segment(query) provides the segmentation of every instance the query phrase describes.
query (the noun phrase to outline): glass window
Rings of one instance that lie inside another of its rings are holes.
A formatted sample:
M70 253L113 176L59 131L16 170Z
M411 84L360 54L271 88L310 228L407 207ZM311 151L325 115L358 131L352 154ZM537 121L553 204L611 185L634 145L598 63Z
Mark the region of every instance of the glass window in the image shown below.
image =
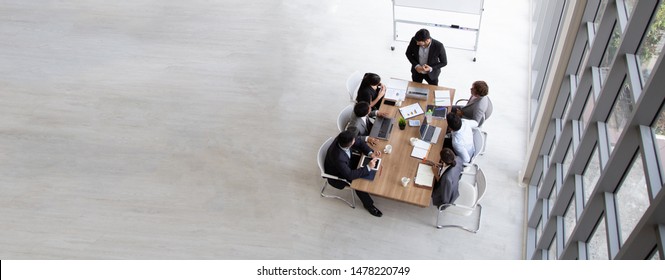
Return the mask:
M548 215L551 216L550 214L552 211L552 209L556 202L557 196L556 186L554 186L551 191L550 193L548 207L549 205L549 210Z
M576 73L578 77L581 77L586 66L587 61L589 54L589 43L587 42L586 41L583 53ZM580 81L576 79L576 84L580 83L578 82Z
M587 244L588 260L608 260L609 258L608 252L606 230L605 221L605 217L603 216L598 223L594 232L589 240Z
M542 216L538 223L536 227L536 242L540 241L540 237L542 236Z
M665 36L665 2L660 2L656 15L648 30L647 34L644 38L638 50L637 54L640 71L640 77L643 86L645 84L649 77L658 57L662 50Z
M564 174L564 178L565 177L571 164L573 156L572 153L573 148L572 147L572 143L573 142L569 143L566 153L566 154L564 157L562 165L563 170L562 174Z
M615 23L610 39L607 46L599 68L601 77L601 83L604 84L610 69L610 67L614 61L619 46L621 33L618 24Z
M564 219L564 242L566 242L567 243L571 235L576 224L576 217L575 202L574 195L570 202L563 217Z
M606 0L602 0L595 16L594 22L594 26L596 30L597 30L603 15L608 1Z
M618 218L618 222L621 240L621 244L624 243L650 204L648 194L642 159L640 155L638 155L632 165L631 169L624 179L616 193L616 205Z
M652 125L652 130L654 134L658 156L660 163L661 173L665 175L665 106L663 106L656 121Z
M627 17L629 20L631 16L635 6L637 2L637 0L624 0L624 4L626 11Z
M585 170L583 174L583 182L584 200L585 206L589 199L594 187L600 176L601 172L597 146L596 146L587 165Z
M632 96L630 88L630 82L626 79L620 90L619 94L610 113L607 122L607 132L609 141L610 153L611 153L617 142L626 124L633 109L633 105Z
M584 130L588 127L588 124L592 121L590 121L593 110L595 106L595 101L594 94L592 90L590 90L583 110L582 115L580 118L580 122L584 123L583 124Z
M556 236L555 236L552 241L548 249L548 259L551 260L555 260L557 259L556 248Z
M660 255L658 250L655 250L655 252L650 259L651 260L660 260Z

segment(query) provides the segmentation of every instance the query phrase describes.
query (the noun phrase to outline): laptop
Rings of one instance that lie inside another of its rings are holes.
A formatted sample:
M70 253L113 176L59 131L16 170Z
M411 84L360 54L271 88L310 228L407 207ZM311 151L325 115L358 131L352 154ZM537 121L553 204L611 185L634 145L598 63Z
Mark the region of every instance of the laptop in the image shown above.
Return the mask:
M370 132L369 136L374 137L379 139L388 140L389 137L392 131L393 126L394 122L394 118L389 118L377 117L375 122L374 123Z
M409 87L406 94L406 97L422 100L426 100L428 99L429 89L425 88Z
M438 127L431 125L427 124L427 118L424 118L421 126L420 127L420 139L424 141L429 142L433 144L436 144L441 133L442 129Z

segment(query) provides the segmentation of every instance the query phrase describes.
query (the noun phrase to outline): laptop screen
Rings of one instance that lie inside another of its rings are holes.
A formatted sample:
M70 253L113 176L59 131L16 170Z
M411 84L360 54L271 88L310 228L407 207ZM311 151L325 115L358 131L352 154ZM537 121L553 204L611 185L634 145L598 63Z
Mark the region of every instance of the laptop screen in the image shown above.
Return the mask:
M424 137L427 129L427 118L423 118L423 120L419 130L420 130L420 134L421 140Z

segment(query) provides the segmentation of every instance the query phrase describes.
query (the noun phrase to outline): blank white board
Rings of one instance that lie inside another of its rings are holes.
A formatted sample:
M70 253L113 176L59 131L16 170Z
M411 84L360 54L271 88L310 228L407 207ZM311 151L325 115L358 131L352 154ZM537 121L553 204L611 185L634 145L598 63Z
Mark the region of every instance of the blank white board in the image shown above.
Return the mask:
M438 10L462 13L476 14L478 15L482 13L483 0L394 0L394 5L399 6L428 9L434 9Z

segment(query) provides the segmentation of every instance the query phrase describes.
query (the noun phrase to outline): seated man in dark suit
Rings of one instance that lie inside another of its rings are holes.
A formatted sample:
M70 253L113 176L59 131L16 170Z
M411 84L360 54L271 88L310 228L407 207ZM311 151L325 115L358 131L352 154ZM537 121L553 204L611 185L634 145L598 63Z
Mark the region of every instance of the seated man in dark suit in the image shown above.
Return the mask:
M380 155L380 151L373 151L365 142L361 137L357 137L355 132L347 130L340 133L332 143L327 152L324 164L324 168L326 173L337 176L351 182L352 180L366 176L370 174L370 169L375 166L377 159ZM382 212L374 206L373 201L369 194L361 191L355 191L357 195L362 202L364 207L373 215L378 217L382 217ZM352 150L360 152L374 158L366 167L356 169L358 162L357 158L354 165L351 156ZM328 179L328 181L334 188L342 189L349 185L337 180Z
M463 170L463 163L461 157L456 157L452 150L448 148L443 148L440 153L441 161L437 164L433 164L432 168L435 175L435 180L432 195L432 201L435 206L439 207L440 205L453 203L459 195L458 187L461 174Z

